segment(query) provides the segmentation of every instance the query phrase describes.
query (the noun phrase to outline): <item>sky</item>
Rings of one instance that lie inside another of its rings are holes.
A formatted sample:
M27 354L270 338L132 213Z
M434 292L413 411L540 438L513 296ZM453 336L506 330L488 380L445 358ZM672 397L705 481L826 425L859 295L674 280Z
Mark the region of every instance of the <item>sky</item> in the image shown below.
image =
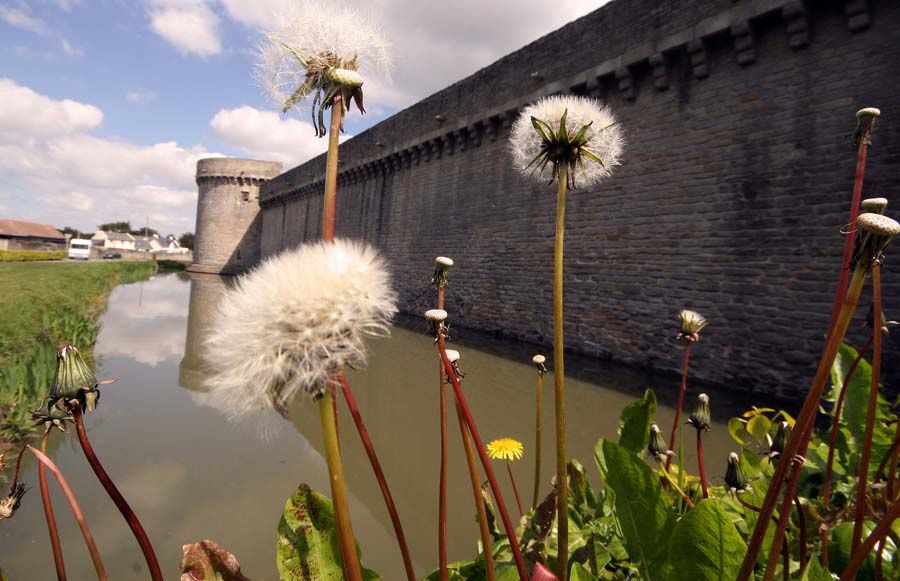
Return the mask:
M285 4L301 0L0 0L0 217L94 230L99 223L123 220L177 235L194 230L196 197L195 168L198 159L223 155L282 161L289 168L325 151L327 140L315 138L306 110L284 117L253 78L258 43ZM604 4L603 0L348 0L347 4L379 23L391 45L393 65L389 78L366 79L365 93L367 116L354 111L344 124L348 137Z

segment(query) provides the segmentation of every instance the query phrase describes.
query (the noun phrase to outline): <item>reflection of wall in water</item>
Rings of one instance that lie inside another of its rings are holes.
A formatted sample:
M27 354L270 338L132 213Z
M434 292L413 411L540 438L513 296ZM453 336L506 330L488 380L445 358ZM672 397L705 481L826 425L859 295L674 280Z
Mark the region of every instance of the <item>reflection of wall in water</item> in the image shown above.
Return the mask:
M206 391L202 383L205 376L203 358L203 346L207 330L216 311L219 298L227 286L229 280L220 276L195 273L190 273L191 285L186 339L184 356L179 367L179 382L182 387L194 391Z

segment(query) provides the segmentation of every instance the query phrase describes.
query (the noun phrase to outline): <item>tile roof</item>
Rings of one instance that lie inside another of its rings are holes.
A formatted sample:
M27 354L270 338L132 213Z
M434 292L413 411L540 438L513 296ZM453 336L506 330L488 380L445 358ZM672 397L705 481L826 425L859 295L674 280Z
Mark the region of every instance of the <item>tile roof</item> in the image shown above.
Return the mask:
M54 227L50 225L3 219L0 219L0 236L21 237L26 237L65 240L65 235Z

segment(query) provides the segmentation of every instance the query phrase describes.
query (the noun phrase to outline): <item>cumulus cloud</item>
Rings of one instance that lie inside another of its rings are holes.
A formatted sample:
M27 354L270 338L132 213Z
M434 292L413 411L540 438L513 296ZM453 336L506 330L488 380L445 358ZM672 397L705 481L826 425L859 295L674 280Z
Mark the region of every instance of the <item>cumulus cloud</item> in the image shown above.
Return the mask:
M314 128L311 123L294 118L283 118L273 111L266 111L247 106L233 109L221 109L213 118L210 124L215 136L225 144L238 150L245 155L261 159L281 161L288 167L292 167L327 150L327 139L316 137Z
M4 105L0 110L0 172L32 194L32 202L21 215L59 225L71 224L89 228L103 222L123 219L142 224L149 217L154 225L166 230L183 232L193 230L196 198L195 171L197 159L216 156L200 146L185 147L171 141L144 146L118 140L98 137L89 133L101 125L104 114L97 107L69 100L56 100L40 94L9 79L0 79L0 100Z
M149 11L151 28L164 39L185 54L193 54L203 57L214 55L222 51L218 17L205 0L149 0Z

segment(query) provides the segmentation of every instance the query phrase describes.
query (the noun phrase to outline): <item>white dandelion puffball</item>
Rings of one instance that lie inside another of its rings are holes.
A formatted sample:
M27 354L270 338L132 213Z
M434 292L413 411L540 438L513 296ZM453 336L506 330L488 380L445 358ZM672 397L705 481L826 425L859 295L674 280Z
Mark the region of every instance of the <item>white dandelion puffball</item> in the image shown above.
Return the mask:
M285 404L301 391L318 398L339 369L346 365L358 366L365 362L365 337L387 335L390 320L396 312L396 299L384 261L374 249L362 243L337 239L332 242L318 242L281 253L241 278L222 298L206 344L206 360L215 373L206 382L210 390L245 397L251 408L270 398L277 404Z
M288 2L275 16L276 26L265 34L265 39L260 46L255 76L272 101L280 108L307 79L311 69L327 64L337 68L361 72L361 80L372 74L387 76L391 67L390 46L381 28L372 17L340 2L325 2L321 0L304 0L300 2ZM309 93L300 100L312 99L315 93Z
M588 97L569 95L556 95L542 98L524 108L514 123L511 132L509 145L513 158L514 166L526 175L532 176L545 183L554 179L553 163L548 163L540 170L540 162L531 163L541 152L545 142L533 125L532 117L548 123L557 134L562 116L566 113L566 128L569 135L574 136L584 125L591 124L586 133L586 149L601 159L602 164L583 155L573 168L578 186L590 186L609 176L615 167L619 165L624 145L623 133L610 108L598 100Z

